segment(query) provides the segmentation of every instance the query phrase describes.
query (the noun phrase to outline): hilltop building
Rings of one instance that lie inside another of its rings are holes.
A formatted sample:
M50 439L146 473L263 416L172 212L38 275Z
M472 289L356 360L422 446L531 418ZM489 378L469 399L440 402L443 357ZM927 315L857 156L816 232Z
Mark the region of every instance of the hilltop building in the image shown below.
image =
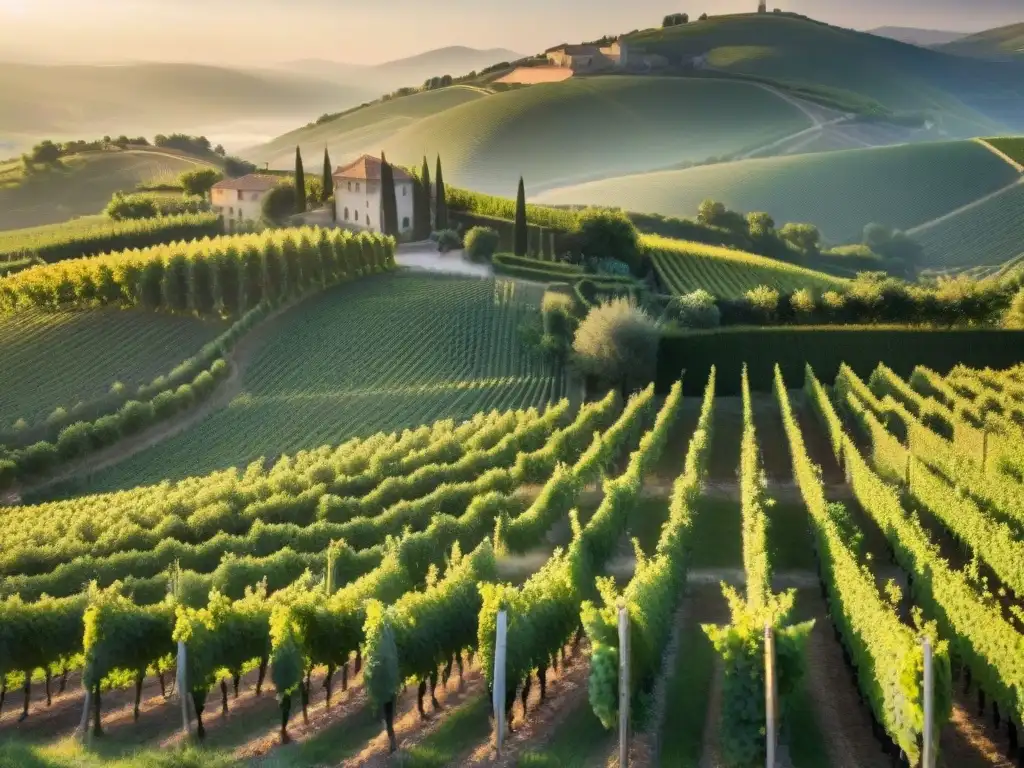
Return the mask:
M262 205L267 193L281 183L282 179L278 176L266 174L249 174L241 177L221 180L211 187L211 209L222 216L230 231L240 225L258 221L262 215Z
M758 14L763 14L767 13L767 7L766 0L760 0L758 10Z
M336 219L339 225L351 229L374 232L380 231L383 218L382 205L381 162L379 158L364 154L350 164L338 168L333 172ZM393 170L398 223L401 234L413 229L413 178L398 167L392 166Z
M606 45L561 45L545 52L547 59L554 67L568 69L575 73L592 73L616 70L647 70L665 66L669 63L665 57L654 54L645 54L632 50L624 39L619 38Z

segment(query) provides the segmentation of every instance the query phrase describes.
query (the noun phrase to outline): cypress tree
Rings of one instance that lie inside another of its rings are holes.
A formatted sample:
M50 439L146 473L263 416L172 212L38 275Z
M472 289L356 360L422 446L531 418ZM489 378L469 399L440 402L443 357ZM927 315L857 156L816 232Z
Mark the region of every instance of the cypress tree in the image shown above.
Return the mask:
M423 241L429 237L431 230L430 216L429 187L425 185L423 177L413 178L413 217L414 239Z
M448 228L448 221L444 182L440 156L438 154L435 177L436 183L435 218L436 222L436 229L440 231Z
M422 167L422 176L421 181L426 203L426 210L427 228L426 236L436 229L433 218L433 193L429 168L426 156L424 155Z
M514 253L518 256L523 256L527 255L528 247L528 232L526 211L525 190L523 178L520 177L518 188L515 211L514 232Z
M295 171L295 201L296 213L302 213L306 211L306 193L305 186L304 171L300 148L298 145L296 148Z
M330 159L327 147L325 146L322 181L323 187L323 202L326 203L333 193L333 179Z
M393 170L382 151L381 156L381 174L382 196L381 227L384 234L394 236L398 235L397 205Z

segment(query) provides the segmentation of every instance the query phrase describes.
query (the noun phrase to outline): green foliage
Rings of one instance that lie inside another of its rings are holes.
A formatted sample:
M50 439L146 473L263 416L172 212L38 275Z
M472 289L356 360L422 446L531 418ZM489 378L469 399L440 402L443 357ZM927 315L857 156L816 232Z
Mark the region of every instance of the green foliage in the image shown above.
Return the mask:
M447 228L436 233L436 240L439 253L446 253L455 249L459 249L463 247L463 241L460 235L455 231Z
M575 247L586 257L599 260L606 259L614 259L622 261L629 265L634 275L641 275L645 265L642 261L638 232L633 224L625 214L619 211L587 209L577 215L575 226L572 232Z
M261 217L269 223L278 225L282 224L295 213L299 204L294 185L282 184L272 189L265 195L261 204Z
M525 189L522 177L520 177L518 188L515 208L513 252L516 256L523 257L527 255L527 237L528 233L527 226L527 215Z
M645 311L626 299L616 299L592 309L579 325L573 341L573 362L583 372L613 386L645 383L652 379L658 351L658 329L656 323Z
M495 253L499 244L499 235L496 230L484 227L473 227L466 234L464 240L465 251L470 260L478 263L483 262L488 262Z
M293 197L294 207L292 213L304 213L307 209L307 191L303 163L301 155L300 147L296 145L295 156L295 172L293 178Z
M223 179L223 174L218 170L211 168L203 168L190 171L186 171L179 176L179 181L182 188L186 194L206 197L214 184Z
M499 253L493 257L492 262L497 273L530 280L546 282L555 281L559 282L576 277L582 277L585 273L581 266L560 262L553 262L517 256L507 253Z
M177 197L144 193L131 194L115 193L104 212L112 220L119 221L151 218L157 216L180 216L184 214L196 214L209 211L209 204L204 198L197 196L187 196Z
M618 609L625 606L630 616L631 696L635 699L650 691L660 667L686 580L689 539L693 523L693 506L700 493L710 449L715 385L713 374L707 385L700 415L687 452L683 470L673 485L668 519L663 527L653 558L646 558L637 546L637 563L633 576L620 597L615 592L613 581L598 579L604 607L585 600L581 607L581 622L591 643L591 668L588 684L588 694L592 709L606 728L614 728L618 719ZM679 396L682 388L678 386L669 397Z
M0 258L18 253L25 253L49 263L114 251L145 247L177 241L188 241L222 234L222 226L219 217L210 213L170 214L164 218L120 221L85 219L70 222L62 225L16 230L0 233Z
M1015 293L1013 298L1002 319L1002 326L1005 328L1019 330L1024 329L1024 287Z

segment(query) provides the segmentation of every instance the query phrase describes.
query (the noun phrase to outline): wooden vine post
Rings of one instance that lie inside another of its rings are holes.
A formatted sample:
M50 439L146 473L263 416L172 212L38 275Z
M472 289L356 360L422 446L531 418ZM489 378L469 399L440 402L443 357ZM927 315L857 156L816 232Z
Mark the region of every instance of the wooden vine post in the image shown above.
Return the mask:
M625 768L629 763L630 685L630 622L627 608L620 605L618 612L619 655L619 768Z
M496 746L498 755L501 755L504 742L505 720L506 656L507 628L507 613L504 609L497 613L493 685L493 707L496 731Z
M181 704L182 722L183 731L187 734L191 734L190 716L189 709L189 689L187 685L187 649L184 641L178 641L178 647L176 677L176 684Z
M770 624L766 624L764 632L765 650L765 694L766 716L766 768L775 768L776 764L777 729L777 714L776 710L777 698L776 693L775 656L775 642L773 629Z
M935 768L935 753L933 739L934 709L934 688L933 655L931 643L929 637L924 637L922 642L923 648L923 704L924 714L922 768Z

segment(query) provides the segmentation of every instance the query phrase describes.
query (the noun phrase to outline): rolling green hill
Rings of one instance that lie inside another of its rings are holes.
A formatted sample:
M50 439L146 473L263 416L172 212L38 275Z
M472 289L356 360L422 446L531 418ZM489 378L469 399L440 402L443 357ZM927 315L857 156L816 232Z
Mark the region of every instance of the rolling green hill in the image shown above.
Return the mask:
M785 291L807 288L818 290L836 289L844 286L844 280L823 273L737 250L649 235L641 238L642 245L650 253L656 270L663 284L674 294L682 295L703 288L719 298L735 298L756 287L764 285Z
M324 125L296 131L244 154L255 162L268 161L286 168L293 160L295 143L301 144L305 156L317 156L326 142L336 162L357 153L386 151L390 158L409 165L441 153L447 182L489 193L511 194L521 173L532 190L582 179L662 167L686 161L700 161L758 146L809 127L810 121L799 109L758 85L715 80L638 76L583 77L486 95L482 90L451 88L402 98L356 111Z
M629 44L639 51L664 55L675 63L706 55L708 67L729 73L771 78L796 83L814 84L866 96L897 112L926 111L953 136L973 136L988 133L993 120L962 101L965 94L976 96L1006 87L1019 99L1024 89L1017 73L998 64L970 60L906 44L891 39L832 26L791 14L741 14L718 16L680 26L642 31L626 37Z
M738 211L768 211L780 225L785 222L807 222L819 226L825 240L832 243L859 242L865 224L876 222L906 230L948 213L1012 183L1018 176L1017 170L976 141L930 143L750 160L689 169L627 176L559 189L535 197L537 203L615 206L634 211L676 216L694 216L702 199L715 199Z
M407 163L439 151L444 161L445 179L457 185L493 194L511 194L521 173L532 191L578 180L652 169L683 162L697 162L759 146L808 127L810 120L796 107L763 88L744 83L664 77L606 76L571 79L563 82L536 85L487 97L423 120L395 135L386 147L390 156Z
M913 238L925 246L925 256L922 266L931 269L964 269L980 267L997 267L1024 253L1024 181L980 204L913 234Z
M553 375L546 364L530 356L517 341L518 329L530 308L540 300L504 281L398 274L370 278L326 292L294 308L273 325L243 374L243 390L229 405L192 428L97 475L92 488L128 487L247 463L261 456L271 456L383 430L399 429L442 418L463 418L482 410L526 407L561 398L561 378Z
M997 59L1015 59L1024 60L1024 22L1022 22L963 37L938 47L941 51L958 55Z
M58 223L74 217L100 213L115 191L131 191L141 182L171 177L208 163L186 156L156 149L150 150L99 151L66 157L60 167L46 168L40 167L34 174L23 177L20 160L0 164L0 180L9 177L17 180L9 186L0 186L0 230L23 228Z
M79 401L86 402L105 395L117 380L131 390L167 373L225 330L225 322L151 312L105 309L55 313L29 310L0 319L0 429L7 429L19 418L33 424L45 419L57 406L70 410Z
M349 158L365 152L378 154L392 136L403 128L423 118L488 96L482 89L462 86L451 87L423 92L362 107L320 124L300 128L283 135L266 144L243 150L240 155L258 164L268 163L275 168L293 168L295 145L301 145L305 159L320 158L325 144L329 149L333 160L338 164Z

